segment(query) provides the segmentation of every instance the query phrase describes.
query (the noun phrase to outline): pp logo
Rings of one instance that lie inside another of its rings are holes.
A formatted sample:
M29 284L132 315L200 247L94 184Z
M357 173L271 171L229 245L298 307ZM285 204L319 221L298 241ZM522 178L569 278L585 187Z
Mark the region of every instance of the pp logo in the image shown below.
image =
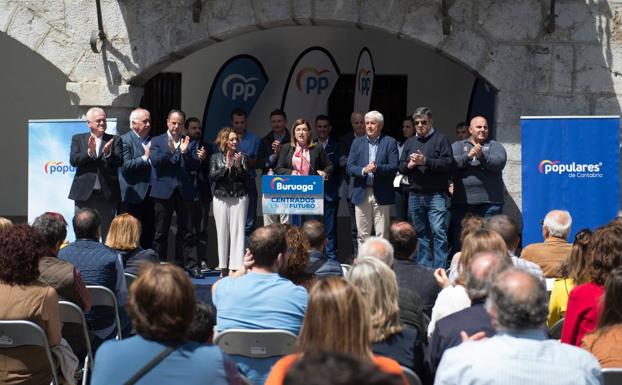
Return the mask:
M257 90L256 85L252 83L260 79L253 77L246 78L239 74L233 74L226 77L223 82L222 87L222 91L225 97L229 98L229 93L232 100L236 100L240 98L244 101L246 101L254 96L255 96Z
M68 165L63 164L63 162L55 162L49 161L44 164L44 169L45 173L50 175L55 174L65 174L69 172L75 172L75 167Z
M296 85L299 91L303 92L303 79L304 81L304 93L309 94L315 92L319 95L325 90L329 87L329 81L328 77L321 75L331 72L327 69L321 70L309 67L305 68L301 69L297 75L296 81Z
M371 89L371 82L372 80L370 74L371 74L371 70L365 69L360 69L358 73L358 78L357 82L359 90L359 93L363 95L368 96Z

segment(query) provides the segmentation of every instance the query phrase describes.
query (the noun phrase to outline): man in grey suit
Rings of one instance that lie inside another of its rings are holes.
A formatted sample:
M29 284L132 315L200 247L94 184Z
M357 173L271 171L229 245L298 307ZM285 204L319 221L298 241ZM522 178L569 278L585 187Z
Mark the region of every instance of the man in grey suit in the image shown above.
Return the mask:
M154 234L154 214L153 199L149 196L151 172L150 151L150 137L151 124L149 111L138 107L130 113L130 131L121 136L123 160L123 164L119 169L119 180L122 200L121 211L126 212L140 220L142 225L142 231L140 243L143 249L151 248Z
M97 106L89 109L86 115L87 122L90 132L74 135L71 142L70 161L71 166L76 167L76 173L73 180L68 197L75 202L76 212L84 208L91 208L97 210L101 217L101 230L102 242L105 242L110 224L115 215L119 199L119 184L117 174L117 167L121 165L122 161L121 149L119 137L105 133L107 125L105 111Z

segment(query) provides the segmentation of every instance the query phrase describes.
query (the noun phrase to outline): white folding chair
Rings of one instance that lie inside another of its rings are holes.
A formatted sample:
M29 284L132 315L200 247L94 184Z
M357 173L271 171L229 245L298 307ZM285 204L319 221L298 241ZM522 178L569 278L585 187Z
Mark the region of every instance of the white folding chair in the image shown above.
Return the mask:
M351 268L352 266L348 264L343 264L342 262L341 267L343 276L345 277Z
M239 355L252 358L263 358L286 355L293 353L295 344L297 339L296 335L288 331L273 329L262 330L236 329L230 329L222 332L217 335L214 341L224 352L233 355Z
M111 290L103 286L87 285L86 287L90 294L92 307L101 306L112 307L114 312L115 322L117 329L117 334L116 339L118 340L122 339L121 326L118 305L117 301L116 296Z
M82 333L87 352L86 356L84 359L84 367L82 381L82 385L86 385L87 383L88 376L92 369L93 358L91 345L88 333L87 324L82 309L72 302L64 301L59 301L60 322L80 325L81 335Z
M136 275L129 273L125 272L124 274L126 282L127 289L129 290L129 289L131 285L137 277Z
M602 373L604 381L604 385L617 385L622 384L622 368L604 368L603 370L602 368Z
M562 318L556 322L550 327L549 332L549 338L558 340L562 338L561 337L563 327L564 319L566 318Z
M407 367L401 366L402 369L405 376L408 381L409 385L422 385L422 383L420 379L416 373L414 371Z
M29 321L22 320L0 321L0 349L9 348L13 348L23 346L38 346L44 349L52 372L52 384L58 385L58 376L56 370L56 365L53 359L51 349L48 342L46 334L41 327Z

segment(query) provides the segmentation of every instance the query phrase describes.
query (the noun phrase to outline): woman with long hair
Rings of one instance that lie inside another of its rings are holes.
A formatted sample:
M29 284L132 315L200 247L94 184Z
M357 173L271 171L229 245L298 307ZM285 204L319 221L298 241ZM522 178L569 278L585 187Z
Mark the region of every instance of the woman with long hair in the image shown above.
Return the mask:
M423 349L420 331L413 328L405 327L400 320L400 311L398 303L398 288L395 274L391 268L379 259L371 257L356 258L352 267L347 274L347 279L353 283L360 291L367 304L371 314L372 340L374 353L392 358L402 365L415 371L420 377L424 377L423 368Z
M155 366L140 378L140 384L214 384L223 385L239 384L239 379L235 365L218 347L189 341L188 336L195 309L194 288L189 278L181 268L171 264L146 264L141 267L140 273L130 288L127 308L137 335L126 339L106 342L97 351L91 385L123 384L158 356L161 360L155 362Z
M319 175L326 179L330 176L333 170L333 165L322 147L312 143L311 136L311 127L309 122L301 118L295 121L292 126L292 141L282 146L276 170L276 174L283 175Z
M497 232L486 229L477 229L465 237L462 246L461 255L458 262L457 270L458 274L453 285L445 278L446 285L439 294L432 310L431 320L428 326L428 336L432 335L436 321L448 315L468 307L472 304L466 292L464 273L467 269L474 255L480 252L495 252L510 258L505 241Z
M219 267L222 271L221 276L228 275L229 268L234 271L243 268L243 264L245 237L245 227L248 204L248 185L250 181L249 169L247 163L247 158L237 149L241 137L231 128L225 127L217 134L216 143L221 151L212 155L210 163L210 172L209 177L213 195L213 209L217 232Z
M303 286L309 291L315 279L314 275L306 272L309 261L309 252L310 246L306 233L300 227L287 224L285 224L286 234L288 249L287 262L280 275L288 279L297 285Z
M575 287L570 293L564 322L562 330L561 341L576 346L580 346L584 335L591 332L596 328L600 311L600 302L604 292L604 285L611 271L622 264L622 226L614 224L609 224L596 230L593 235L589 248L589 256L591 263L590 280L586 283Z
M139 268L142 263L159 263L159 258L153 249L141 249L140 242L142 227L140 221L128 213L124 213L116 216L112 221L106 240L106 245L115 251L122 260L125 272L135 275L138 274Z
M406 383L400 364L390 358L374 355L371 348L371 338L372 334L370 313L365 301L357 288L351 283L341 278L329 277L317 281L310 291L308 305L298 342L297 353L285 356L274 365L266 381L265 385L282 385L284 376L288 369L306 353L317 353L325 351L348 354L375 364L379 370L402 376L405 385Z
M549 311L547 321L549 328L565 316L570 291L576 286L588 282L590 278L590 269L591 261L589 258L588 248L592 235L592 231L586 228L580 231L575 235L572 247L571 252L567 258L561 265L558 273L561 278L555 278L551 292L549 304Z
M613 270L609 275L605 284L605 290L602 313L599 318L596 330L583 338L582 347L592 353L598 360L602 368L618 368L622 367L622 268L619 267Z
M39 281L39 260L44 256L48 249L41 234L26 224L18 224L7 229L0 237L0 303L0 320L28 320L40 326L46 334L50 348L58 345L61 340L61 324L59 315L58 296L53 288ZM0 384L49 384L52 378L52 373L44 350L40 348L31 346L23 346L9 349L1 349L0 360L1 373Z

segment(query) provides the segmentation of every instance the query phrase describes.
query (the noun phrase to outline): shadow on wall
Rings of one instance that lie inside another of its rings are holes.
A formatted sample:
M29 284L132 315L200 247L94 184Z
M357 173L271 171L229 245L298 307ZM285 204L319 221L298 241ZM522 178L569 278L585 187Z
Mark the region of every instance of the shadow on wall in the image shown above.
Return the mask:
M3 118L0 127L0 174L5 182L2 188L2 199L0 199L0 216L24 218L27 214L28 138L28 119L57 119L76 118L79 114L78 109L71 105L69 93L65 89L68 78L57 68L34 51L4 33L0 33L0 50L2 57L0 64L0 84L2 84L0 96L0 114Z

